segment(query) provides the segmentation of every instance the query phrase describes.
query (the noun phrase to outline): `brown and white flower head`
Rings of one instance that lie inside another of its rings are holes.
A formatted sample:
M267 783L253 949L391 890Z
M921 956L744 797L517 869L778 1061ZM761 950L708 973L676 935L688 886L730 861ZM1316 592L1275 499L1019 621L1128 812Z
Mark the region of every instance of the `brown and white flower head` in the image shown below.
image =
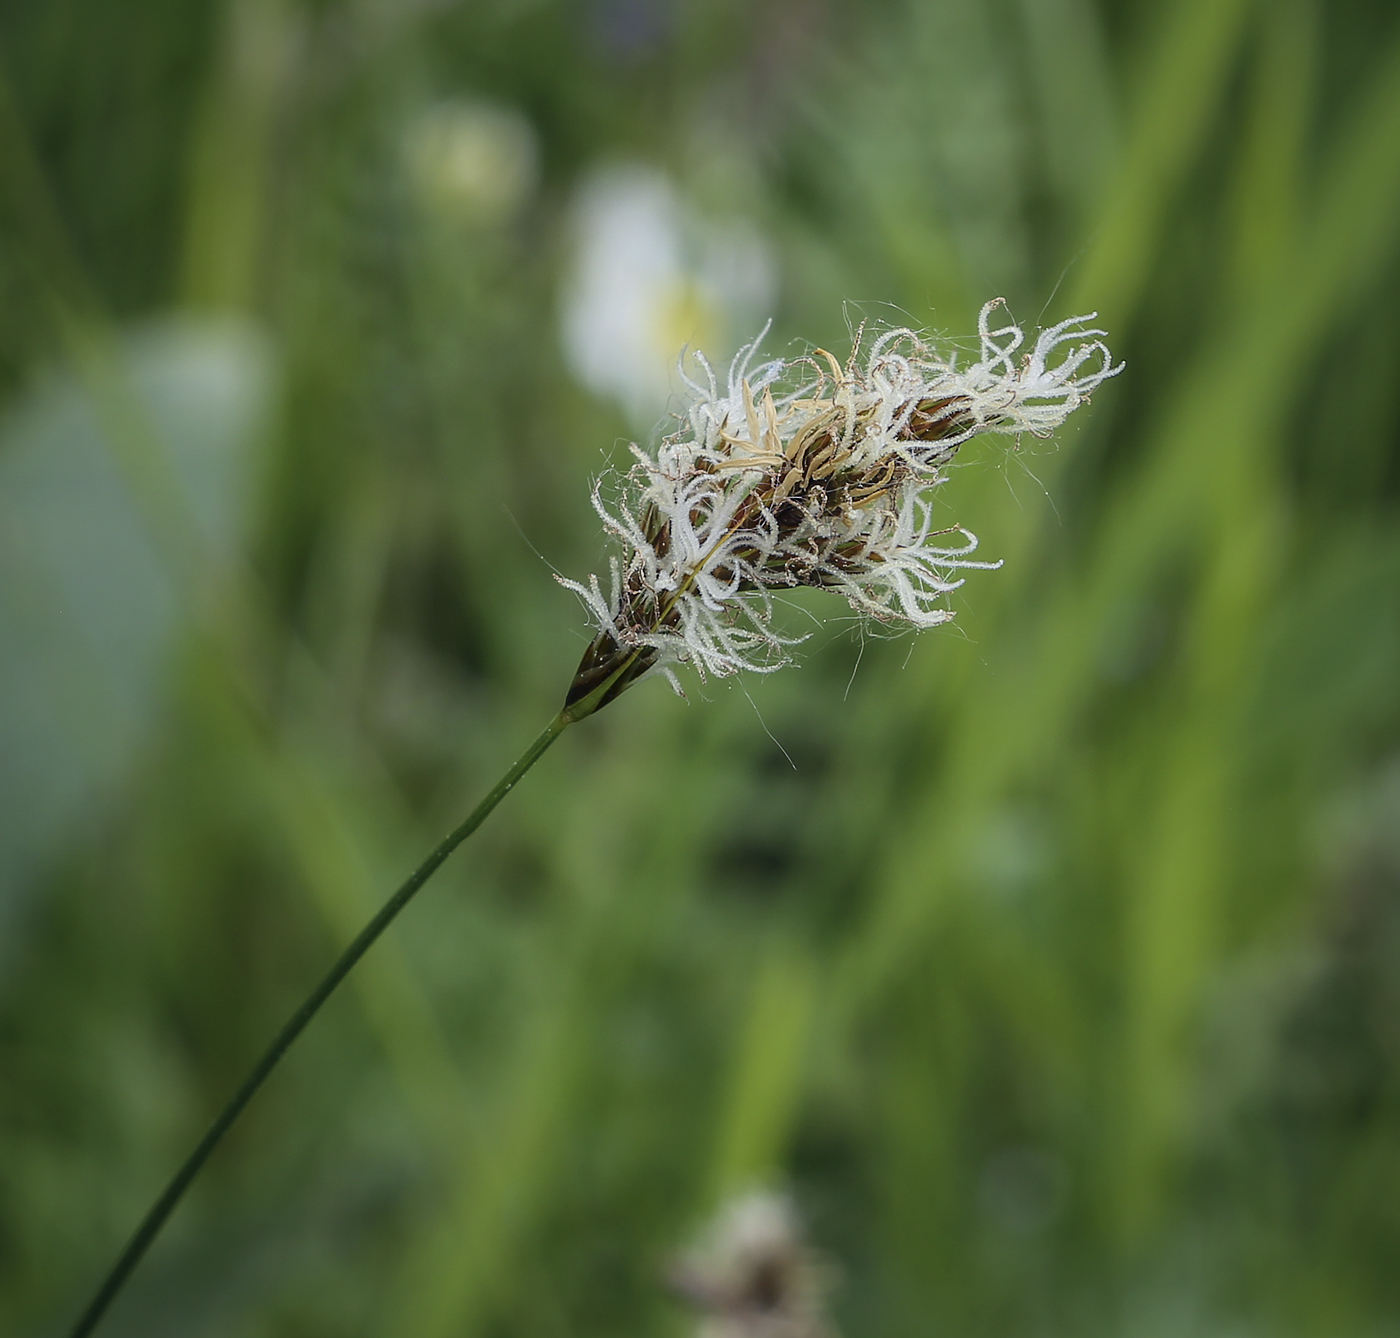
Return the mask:
M1102 382L1119 371L1091 315L1068 319L1040 333L1031 349L999 299L982 307L979 358L963 368L907 327L884 331L862 352L862 336L845 365L824 350L793 360L754 363L763 334L736 355L724 387L703 355L695 355L703 380L682 373L692 396L680 428L649 453L636 446L623 497L607 502L595 486L593 505L623 551L611 560L609 581L561 582L582 597L598 628L566 700L597 709L647 673L662 672L680 691L672 667L688 662L702 675L773 671L789 661L792 643L773 626L773 593L804 585L836 590L858 612L884 623L924 629L953 617L942 598L963 583L958 571L1001 565L973 559L977 538L961 526L936 526L929 493L946 479L944 468L966 441L982 433L1049 435Z
M670 1285L700 1313L699 1338L831 1338L823 1314L829 1273L804 1240L800 1219L786 1195L757 1189L727 1202L696 1246L676 1262L670 1272Z

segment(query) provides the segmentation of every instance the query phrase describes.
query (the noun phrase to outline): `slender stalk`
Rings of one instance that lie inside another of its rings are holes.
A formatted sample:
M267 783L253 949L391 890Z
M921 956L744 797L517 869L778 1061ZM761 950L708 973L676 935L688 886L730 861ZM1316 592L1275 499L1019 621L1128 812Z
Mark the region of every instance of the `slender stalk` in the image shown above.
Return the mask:
M428 855L340 955L329 971L277 1034L255 1066L144 1217L70 1334L70 1338L83 1338L92 1333L206 1161L284 1055L332 993L394 919L450 855L479 826L568 725L597 709L580 702L560 713L532 743L465 820Z

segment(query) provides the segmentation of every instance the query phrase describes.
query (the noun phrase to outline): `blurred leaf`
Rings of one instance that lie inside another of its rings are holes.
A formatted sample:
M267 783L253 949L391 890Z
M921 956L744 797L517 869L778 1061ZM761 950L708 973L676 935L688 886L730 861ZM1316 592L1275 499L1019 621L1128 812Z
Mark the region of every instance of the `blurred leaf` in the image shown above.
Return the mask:
M69 371L43 377L0 425L0 851L0 912L11 911L46 863L90 821L96 801L117 791L136 760L160 704L170 656L182 621L177 588L129 491L87 388ZM268 404L270 361L260 338L246 326L177 321L127 336L121 352L135 393L166 451L208 552L225 569L239 557L258 433Z

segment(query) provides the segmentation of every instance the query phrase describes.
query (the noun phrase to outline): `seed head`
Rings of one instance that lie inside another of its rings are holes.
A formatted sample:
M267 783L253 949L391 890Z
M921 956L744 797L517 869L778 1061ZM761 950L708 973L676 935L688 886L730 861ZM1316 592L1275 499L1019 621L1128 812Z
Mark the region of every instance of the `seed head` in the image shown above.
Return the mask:
M606 528L621 544L606 589L598 579L560 582L581 596L599 630L582 661L565 704L597 709L647 673L663 673L679 691L673 667L688 662L700 673L770 672L789 662L794 641L773 627L773 593L805 585L835 590L859 613L883 623L924 629L954 616L941 599L963 583L958 571L1001 565L973 559L978 539L961 526L935 527L929 493L947 479L943 469L966 441L982 433L1049 435L1104 380L1120 371L1088 314L1041 331L1032 348L1018 357L1026 337L1014 321L992 326L1004 303L985 304L979 317L980 357L964 369L909 328L887 329L862 350L863 329L845 365L823 349L801 358L754 363L764 332L736 355L723 390L708 360L696 354L701 381L680 370L692 396L680 428L649 453L636 446L621 496L609 502L595 485L593 503Z

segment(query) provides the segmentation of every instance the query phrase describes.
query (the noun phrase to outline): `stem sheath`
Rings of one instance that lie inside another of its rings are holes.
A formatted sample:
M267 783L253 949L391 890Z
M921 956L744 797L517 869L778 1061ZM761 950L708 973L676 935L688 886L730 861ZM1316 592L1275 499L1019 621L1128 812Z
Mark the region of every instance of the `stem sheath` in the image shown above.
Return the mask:
M428 855L340 955L328 972L278 1033L252 1070L148 1211L73 1329L69 1338L84 1338L91 1334L183 1196L195 1176L284 1055L348 973L453 851L471 835L580 712L562 711L532 743L465 820Z

